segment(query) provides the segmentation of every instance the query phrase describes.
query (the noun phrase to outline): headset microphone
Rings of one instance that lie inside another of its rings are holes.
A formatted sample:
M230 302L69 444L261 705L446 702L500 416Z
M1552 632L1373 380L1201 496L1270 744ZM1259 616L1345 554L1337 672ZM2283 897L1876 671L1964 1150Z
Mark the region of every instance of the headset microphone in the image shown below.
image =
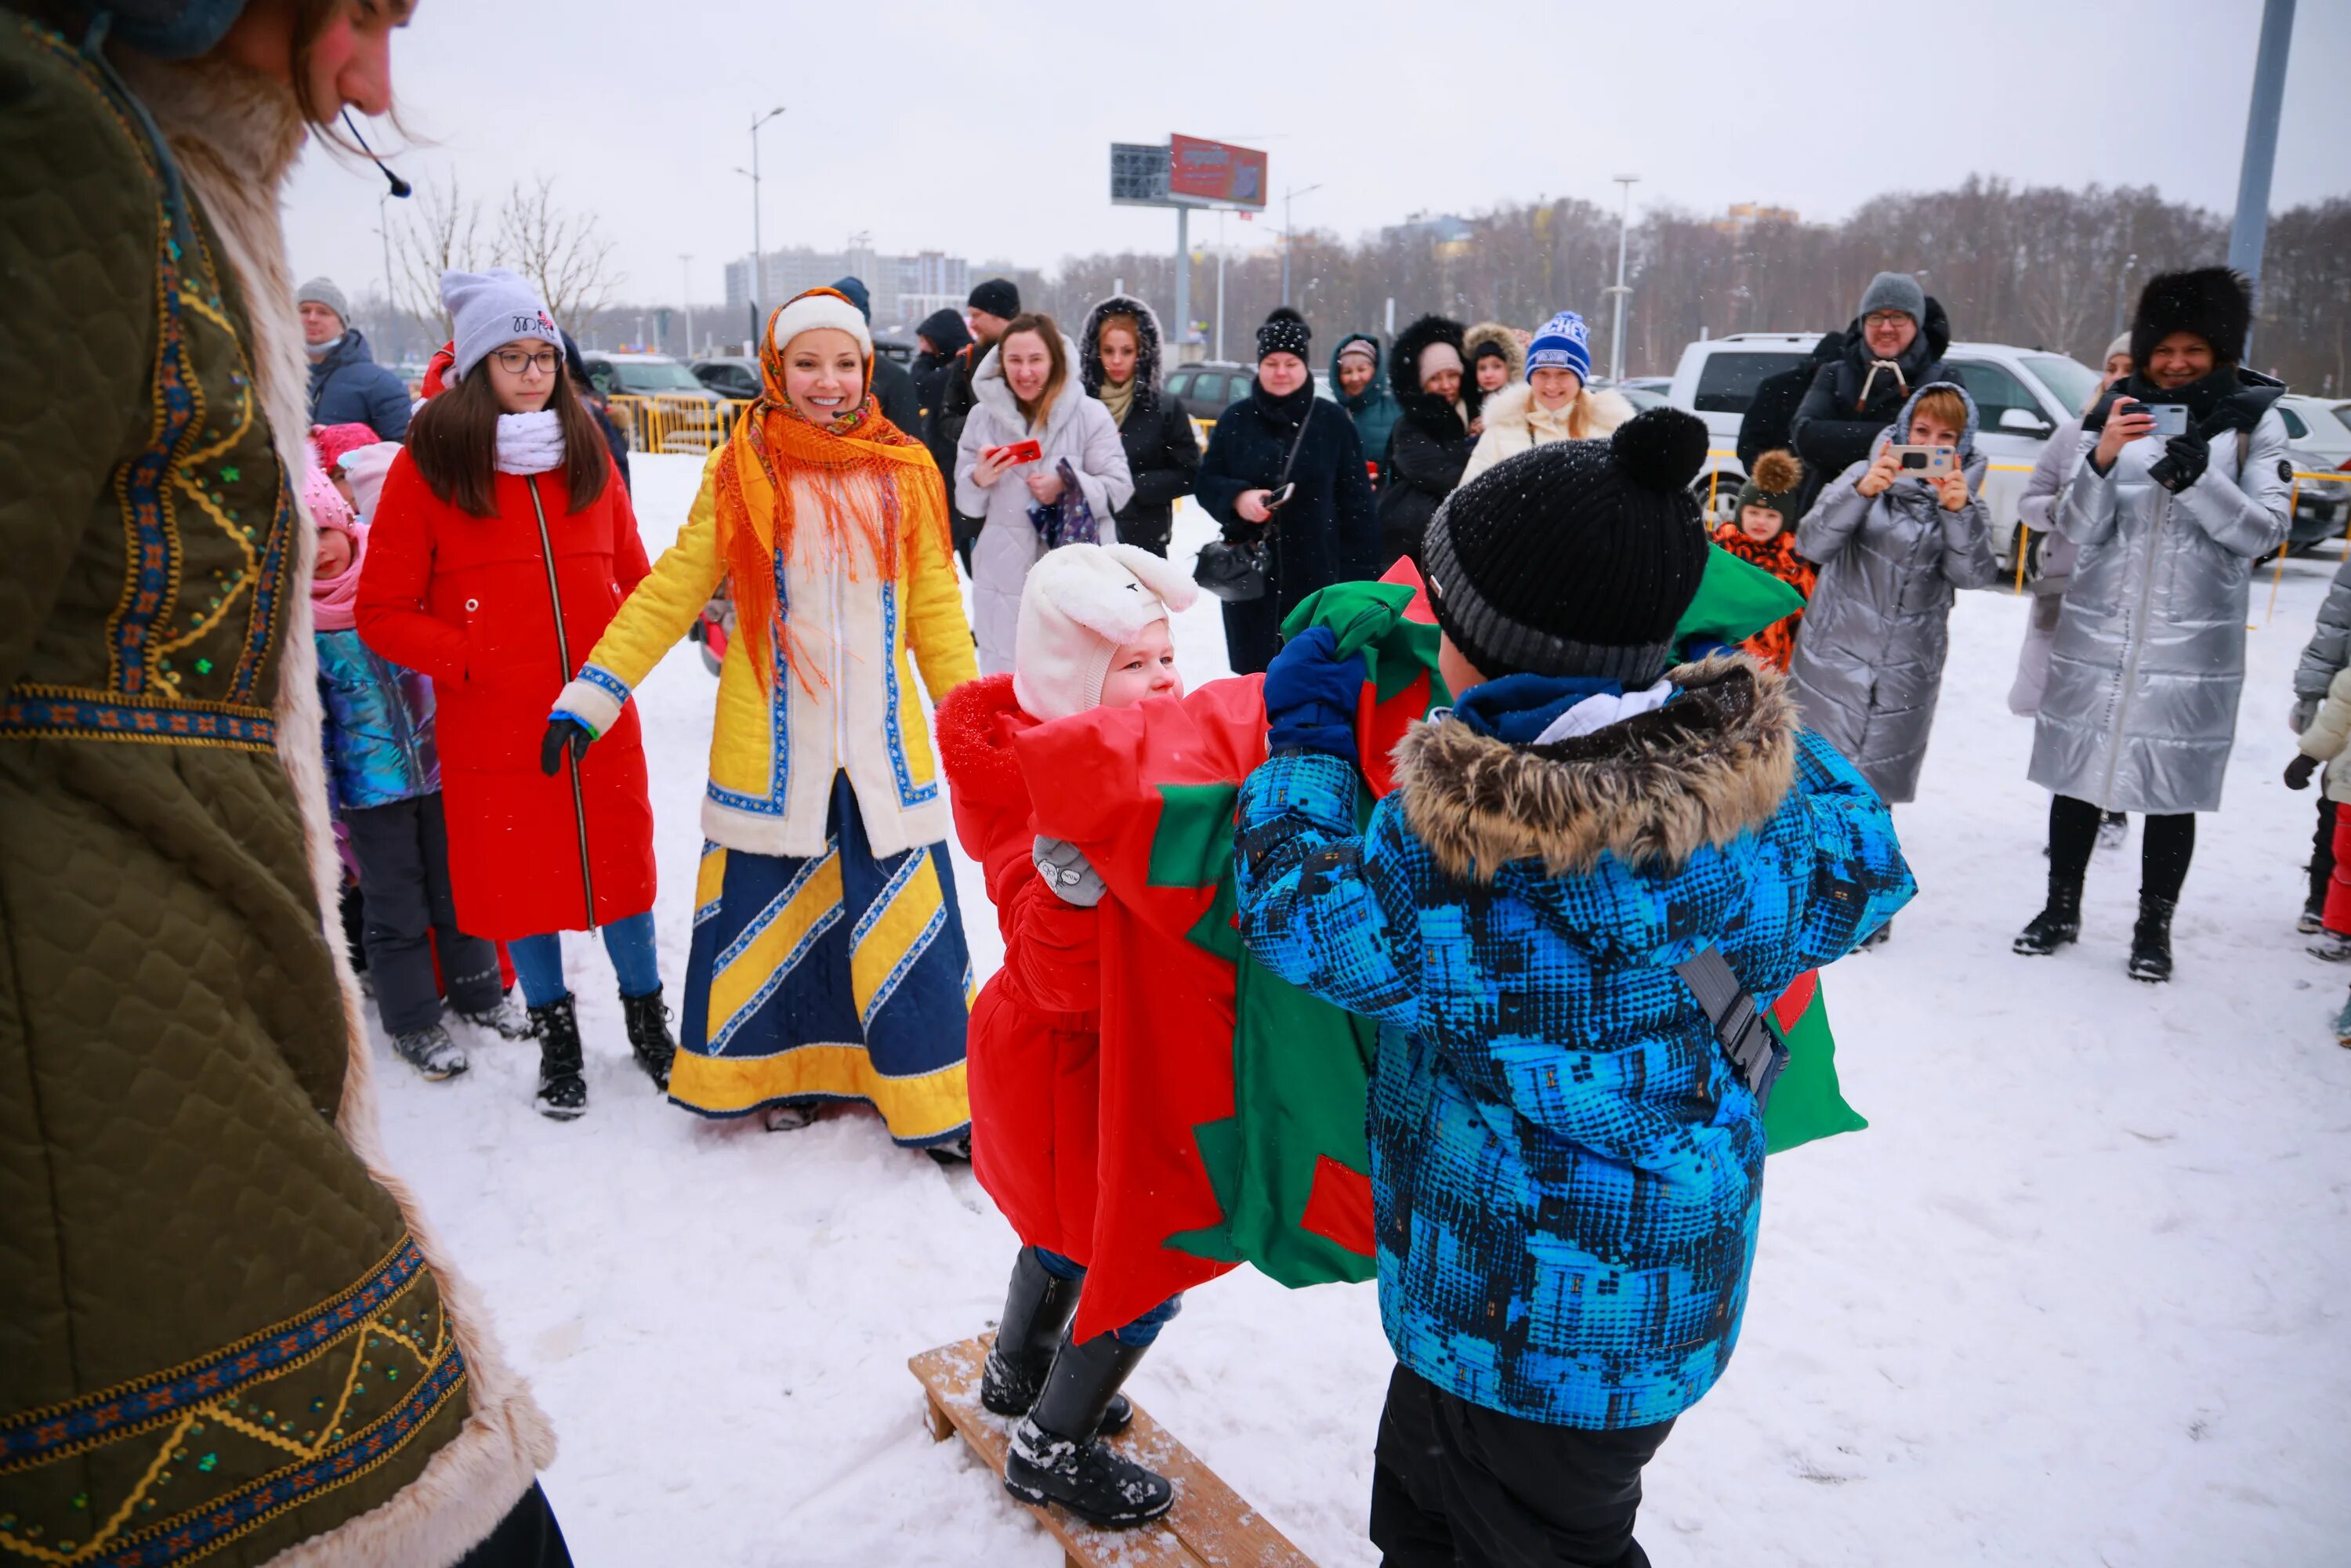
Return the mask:
M395 198L406 198L412 194L413 186L389 168L366 142L347 107L342 112L342 118L346 126L370 160L373 162L387 180L391 195Z

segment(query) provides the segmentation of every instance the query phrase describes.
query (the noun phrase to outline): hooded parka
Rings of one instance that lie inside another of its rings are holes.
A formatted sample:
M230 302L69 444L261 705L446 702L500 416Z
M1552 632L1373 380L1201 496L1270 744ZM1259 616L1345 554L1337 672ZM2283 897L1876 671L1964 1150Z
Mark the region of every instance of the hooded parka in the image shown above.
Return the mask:
M1150 306L1131 297L1113 296L1097 304L1088 315L1080 342L1081 382L1089 396L1100 400L1107 382L1098 350L1102 323L1113 315L1133 316L1138 325L1137 361L1132 377L1132 400L1118 428L1134 487L1132 497L1115 515L1117 539L1165 557L1176 500L1191 492L1198 469L1201 447L1196 430L1181 405L1167 397L1164 388L1162 333Z
M1047 550L1029 513L1037 504L1022 476L1029 472L1052 473L1067 458L1098 527L1098 543L1116 540L1114 516L1131 499L1134 489L1119 429L1105 407L1080 385L1078 350L1065 338L1061 340L1070 376L1048 411L1043 429L1031 429L1003 375L1000 342L989 349L972 379L975 404L962 428L954 467L954 503L958 513L984 519L972 552L973 622L982 674L1011 671L1020 599L1029 570ZM972 477L983 449L1034 438L1043 449L1040 463L1005 471L992 486L979 486Z
M1850 759L1888 804L1914 800L1949 650L1948 622L1957 588L1988 586L1998 575L1980 486L1988 464L1973 448L1979 417L1972 399L1953 382L1921 385L1864 459L1851 465L1823 492L1798 528L1796 551L1820 566L1791 667L1792 685L1808 726ZM1968 410L1959 444L1971 497L1959 512L1947 510L1933 487L1920 479L1898 478L1876 498L1863 497L1856 486L1877 451L1898 433L1907 434L1917 398L1936 384L1959 392Z
M1388 367L1391 387L1401 412L1390 437L1378 507L1381 544L1380 571L1416 550L1427 523L1445 498L1459 485L1477 443L1468 425L1479 417L1482 400L1464 352L1461 390L1449 401L1422 392L1421 355L1439 341L1462 351L1465 340L1460 323L1432 315L1416 320L1399 334Z
M2287 433L2273 405L2284 388L2265 377L2223 370L2235 382L2214 411L2236 427L2210 435L2210 465L2195 484L2175 496L2147 476L2166 445L2151 435L2128 444L2106 475L2089 461L2113 394L2094 410L2080 438L2085 456L2059 497L2055 530L2080 547L2064 602L2036 726L2029 777L2043 788L2109 810L2169 815L2219 808L2244 674L2245 627L2253 563L2282 544L2289 525ZM2116 391L2158 398L2133 381Z

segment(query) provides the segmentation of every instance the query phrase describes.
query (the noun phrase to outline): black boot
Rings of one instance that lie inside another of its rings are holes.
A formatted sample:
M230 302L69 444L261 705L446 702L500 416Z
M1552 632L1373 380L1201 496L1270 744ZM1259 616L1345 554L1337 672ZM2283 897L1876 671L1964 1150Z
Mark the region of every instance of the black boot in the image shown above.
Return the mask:
M583 1075L582 1049L577 1023L574 998L568 994L556 1002L528 1009L540 1048L541 1058L535 1107L548 1118L569 1121L582 1115L587 1106L587 1092Z
M2079 938L2082 884L2078 879L2065 883L2053 872L2050 880L2047 904L2012 942L2012 952L2023 956L2047 956Z
M1109 1333L1081 1344L1063 1342L1031 1412L1012 1427L1004 1476L1007 1491L1029 1504L1058 1503L1076 1516L1101 1528L1127 1528L1158 1518L1173 1507L1174 1488L1166 1479L1123 1458L1095 1438L1101 1424L1121 1385L1145 1354L1143 1348L1125 1345Z
M1015 1418L1028 1415L1040 1395L1081 1291L1081 1281L1061 1280L1046 1270L1032 1249L1024 1247L1017 1256L1003 1312L982 1372L980 1398L984 1407L998 1416ZM1102 1420L1101 1430L1111 1435L1123 1430L1132 1422L1132 1406L1123 1395L1116 1395Z
M2134 931L2128 969L2131 977L2151 983L2166 982L2173 977L2170 926L2177 901L2142 894L2139 914Z
M640 997L622 996L626 1032L636 1061L661 1092L666 1092L677 1046L668 1029L669 1009L664 1006L663 990L659 988Z

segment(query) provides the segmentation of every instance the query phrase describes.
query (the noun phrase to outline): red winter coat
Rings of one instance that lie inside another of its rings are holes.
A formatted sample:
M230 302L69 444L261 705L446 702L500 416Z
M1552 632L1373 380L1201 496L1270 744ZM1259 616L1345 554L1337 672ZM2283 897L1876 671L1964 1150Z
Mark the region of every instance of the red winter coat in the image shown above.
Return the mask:
M496 516L478 518L436 498L404 450L389 469L372 524L355 609L361 639L379 654L434 679L451 876L459 923L469 934L503 940L615 922L650 910L656 890L651 814L638 717L632 704L587 753L574 773L541 774L539 750L553 704L629 593L650 570L625 487L615 474L588 509L570 514L565 473L495 476ZM554 599L538 511L552 546Z
M957 836L966 852L982 864L1005 944L1005 960L972 1006L967 1036L967 1079L972 1118L972 1158L976 1176L1024 1243L1091 1262L1097 1189L1100 979L1096 910L1067 904L1046 886L1034 868L1029 791L1015 761L1011 738L1039 722L1019 706L1007 674L967 682L937 706L934 732L949 785Z

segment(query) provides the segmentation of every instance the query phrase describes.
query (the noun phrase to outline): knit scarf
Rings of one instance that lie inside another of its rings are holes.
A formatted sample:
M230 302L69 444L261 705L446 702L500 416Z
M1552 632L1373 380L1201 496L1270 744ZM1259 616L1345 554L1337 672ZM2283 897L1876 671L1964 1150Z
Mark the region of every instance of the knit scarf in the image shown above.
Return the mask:
M1131 376L1123 382L1113 382L1105 379L1097 395L1113 417L1114 423L1123 428L1134 402L1138 378Z
M494 465L498 472L525 476L547 472L562 465L566 455L564 438L559 415L551 409L530 413L500 414L497 418Z
M868 385L864 400L845 424L814 425L790 403L784 391L784 361L769 333L761 352L762 392L731 430L715 476L716 545L726 570L747 651L764 685L773 687L777 661L774 636L782 634L782 661L811 692L815 677L794 655L792 641L777 614L778 564L789 559L797 524L794 470L810 470L826 515L818 521L847 544L860 536L871 550L845 549L841 558L853 573L856 561L870 558L885 579L896 579L904 570L905 544L952 553L945 486L926 448L883 416Z

